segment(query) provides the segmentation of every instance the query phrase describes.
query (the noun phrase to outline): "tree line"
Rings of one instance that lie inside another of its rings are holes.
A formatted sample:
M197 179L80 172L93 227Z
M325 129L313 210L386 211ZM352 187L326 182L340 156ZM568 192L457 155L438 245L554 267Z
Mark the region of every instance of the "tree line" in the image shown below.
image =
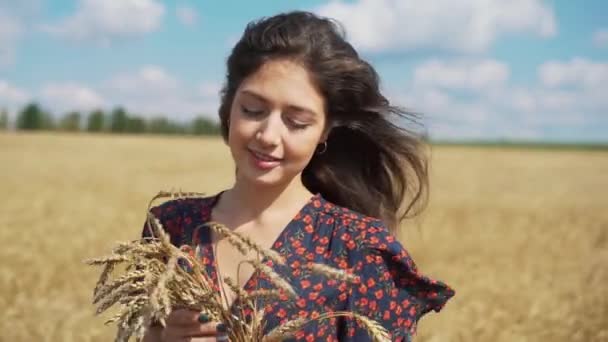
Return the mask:
M220 124L211 119L203 116L198 116L188 122L180 122L161 116L146 118L127 112L123 107L117 107L109 111L104 111L100 109L94 110L88 113L83 113L76 111L69 112L57 119L47 111L43 110L37 103L33 102L25 105L17 114L13 125L16 130L30 131L37 130L48 130L74 132L81 131L96 133L124 133L141 134L145 133L162 134L220 135ZM10 125L7 110L0 110L0 129L8 129Z

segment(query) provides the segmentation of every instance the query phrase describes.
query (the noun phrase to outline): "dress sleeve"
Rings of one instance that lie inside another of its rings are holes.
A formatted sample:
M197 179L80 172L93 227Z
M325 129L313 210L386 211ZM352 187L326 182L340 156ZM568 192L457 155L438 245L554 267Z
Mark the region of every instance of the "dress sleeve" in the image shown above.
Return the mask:
M360 277L361 282L351 288L347 309L373 319L389 331L393 341L409 342L416 333L416 326L419 319L431 310L439 312L448 300L454 295L454 291L447 285L439 281L431 279L419 273L414 262L401 244L388 231L380 221L370 225L362 231L359 237L361 241L357 260L354 265L354 273ZM347 325L347 341L371 341L371 338L363 327L349 319Z

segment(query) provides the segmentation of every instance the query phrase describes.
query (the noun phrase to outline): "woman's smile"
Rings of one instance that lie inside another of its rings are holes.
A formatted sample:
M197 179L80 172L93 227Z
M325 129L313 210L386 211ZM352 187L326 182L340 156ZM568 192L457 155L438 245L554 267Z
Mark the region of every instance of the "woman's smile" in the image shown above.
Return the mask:
M273 157L263 153L250 149L247 150L250 152L251 159L255 167L262 170L269 170L274 168L280 165L282 159Z

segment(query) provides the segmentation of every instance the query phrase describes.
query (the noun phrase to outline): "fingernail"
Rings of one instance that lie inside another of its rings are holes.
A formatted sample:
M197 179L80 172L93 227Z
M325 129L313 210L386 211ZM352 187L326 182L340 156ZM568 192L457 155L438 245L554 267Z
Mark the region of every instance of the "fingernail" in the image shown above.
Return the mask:
M220 333L225 333L227 332L228 328L225 323L219 323L216 327L217 332Z
M199 318L198 316L198 321L201 323L206 323L210 321L210 316L205 313L200 313Z

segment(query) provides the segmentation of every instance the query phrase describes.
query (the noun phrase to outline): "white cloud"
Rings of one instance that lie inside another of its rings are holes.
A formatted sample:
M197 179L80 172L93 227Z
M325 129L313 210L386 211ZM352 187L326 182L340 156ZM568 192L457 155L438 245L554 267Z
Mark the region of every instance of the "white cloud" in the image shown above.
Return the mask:
M606 137L596 128L608 126L608 79L605 73L606 64L576 58L570 61L552 61L538 66L538 80L524 86L512 83L504 72L477 72L476 66L490 65L502 66L498 68L484 67L479 70L509 69L502 61L472 60L467 61L431 60L418 65L410 82L398 93L393 91L390 98L397 104L422 114L431 137L443 139L558 139L578 140L585 139L606 141ZM462 93L463 89L472 91ZM487 76L473 77L478 74ZM503 75L498 77L486 75Z
M51 82L44 84L31 95L29 92L16 86L7 80L0 79L0 110L5 109L14 114L30 101L39 102L41 106L57 117L73 110L84 112L99 108L109 110L117 106L122 106L130 113L144 117L150 117L162 115L174 120L190 120L196 116L203 115L213 119L217 119L217 110L219 106L219 82L201 81L198 86L188 87L184 85L174 76L159 66L146 65L133 72L118 74L99 86L85 84L74 82Z
M78 41L85 41L89 40L108 45L112 40L141 35L157 30L160 26L165 10L164 5L154 0L122 0L118 1L100 0L80 0L76 13L57 24L44 27L47 32Z
M154 65L146 65L133 72L122 73L110 78L104 85L104 93L107 97L112 99L114 105L122 105L130 111L146 116L163 115L169 115L175 119L189 120L196 115L204 114L215 119L219 101L219 96L216 91L220 87L214 82L201 82L199 86L190 88L185 85L176 77L160 66Z
M131 94L144 93L148 95L155 94L162 94L174 90L178 87L178 81L164 69L162 67L154 65L145 65L135 72L127 73L122 73L115 76L108 82L108 86L117 90Z
M604 28L596 31L593 35L592 40L595 46L598 47L608 47L608 28Z
M86 111L104 107L106 103L103 97L94 90L84 85L72 82L68 82L66 83L51 83L42 87L40 94L44 105L49 106L53 112L59 112L59 113L73 110Z
M187 26L193 26L197 23L199 19L199 15L197 11L192 7L181 5L176 8L176 15L179 21L183 24Z
M29 100L30 96L26 91L19 88L15 86L10 84L8 81L0 79L0 103L11 105L20 105L24 103Z
M556 35L557 25L553 9L544 0L442 0L426 1L404 0L360 0L353 3L338 1L332 1L317 8L316 12L324 16L332 17L344 24L350 40L357 48L375 52L379 51L400 50L423 48L434 48L465 52L477 52L484 51L500 36L513 33L532 34L542 37L550 37Z
M207 97L219 97L220 90L222 85L218 82L213 82L207 81L202 83L201 83L199 87L199 92L202 96Z
M32 24L39 21L42 8L42 0L22 0L18 1L4 0L0 0L0 69L14 64L19 43L28 32Z
M119 96L113 97L116 101L116 105L121 105L128 109L128 111L146 117L151 117L161 115L178 120L190 120L196 116L203 115L213 119L217 118L217 100L185 95L181 95L173 93L159 98L147 98L149 99L123 97Z
M0 67L9 65L13 63L14 59L15 50L17 42L22 35L24 30L22 23L14 16L5 11L0 6Z
M539 68L538 74L540 79L544 85L550 87L571 86L594 87L600 87L608 92L608 63L603 63L595 62L582 58L574 58L569 62L551 61L543 63Z
M466 61L443 61L435 59L424 63L414 70L414 81L417 86L436 87L451 89L462 89L480 91L486 91L503 85L508 81L510 74L509 67L505 64L496 60Z

